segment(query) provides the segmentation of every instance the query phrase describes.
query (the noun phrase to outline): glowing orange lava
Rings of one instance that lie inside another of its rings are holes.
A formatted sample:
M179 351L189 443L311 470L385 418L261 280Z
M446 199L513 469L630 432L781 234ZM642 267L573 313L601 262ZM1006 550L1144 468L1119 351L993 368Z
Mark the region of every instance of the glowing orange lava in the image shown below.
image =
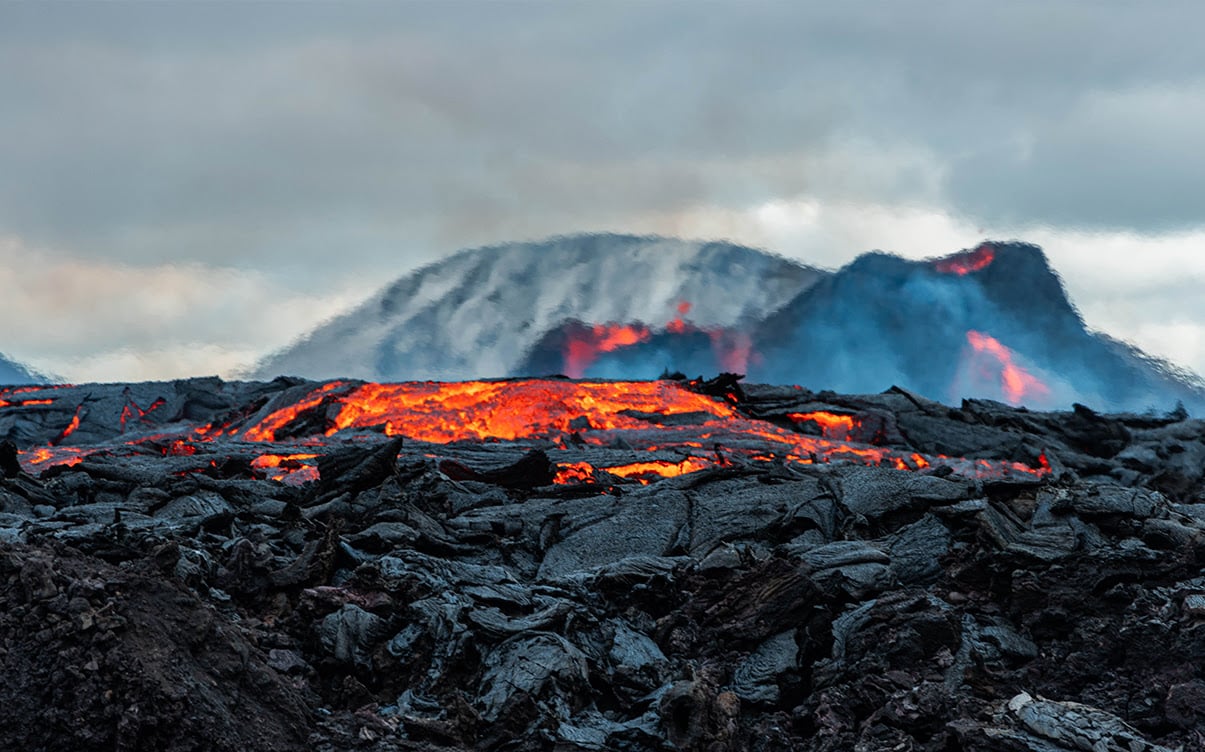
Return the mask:
M19 460L30 468L43 466L50 467L59 465L74 466L82 462L84 458L94 450L84 448L47 446L35 448L27 452L18 452Z
M995 251L990 245L984 244L973 250L957 254L934 262L934 269L940 273L962 276L979 271L989 266L995 258Z
M121 431L125 432L127 421L131 418L141 419L147 414L166 404L166 400L161 397L153 402L145 411L131 398L123 408L120 418Z
M655 476L670 477L725 464L723 454L742 455L751 460L768 457L802 464L848 462L916 471L938 462L979 477L998 477L1012 472L1040 475L1050 471L1017 464L934 457L849 442L850 432L859 426L856 417L820 411L793 415L794 420L820 423L825 437L809 436L740 414L733 405L689 390L672 381L612 382L529 380L460 382L367 383L352 387L342 382L323 385L297 402L265 416L242 433L247 440L271 441L279 430L304 413L325 403L329 424L324 432L328 437L341 430L371 429L424 442L547 440L566 452L568 434L589 445L604 446L620 440L637 450L654 451L660 449L684 452L686 459L674 462L658 459L597 469L644 483ZM595 468L585 461L560 463L555 483L593 482ZM767 445L779 449L767 453Z
M932 465L923 455L917 453L913 453L904 456L900 456L893 458L896 469L913 471L923 469Z
M722 466L718 462L704 458L688 457L679 461L655 460L602 467L598 469L615 476L631 479L645 485L658 478L671 478L715 467ZM554 484L594 483L596 468L588 462L574 462L558 464L559 470L553 480Z
M257 457L251 461L251 467L263 471L268 479L293 485L301 485L310 481L317 480L319 476L317 468L304 461L315 459L318 455L310 453L296 453L284 455L267 454Z
M282 455L267 454L257 457L250 462L251 466L259 469L280 467L290 462L294 462L316 458L319 455L310 453Z
M648 341L651 337L651 331L642 324L621 324L611 323L582 328L572 328L567 333L567 339L563 351L564 373L572 378L580 378L586 370L601 354Z
M183 440L175 440L165 447L163 451L165 456L191 456L197 454L197 447Z
M636 430L649 428L649 422L628 413L654 413L666 416L699 412L715 418L734 418L735 410L706 396L687 391L670 382L575 382L528 380L488 382L365 384L337 398L340 408L327 435L341 429L385 426L385 433L433 443L445 443L461 440L550 438L557 434L574 432L580 424L594 430ZM271 416L266 420L278 427L288 423Z
M20 407L38 405L46 405L53 404L54 400L48 399L38 399L11 401L0 399L0 407Z
M243 431L243 439L251 441L276 441L275 432L292 421L300 414L317 406L327 397L328 393L345 386L345 382L333 381L324 384L316 390L299 401L272 413L254 425Z
M295 438L291 446L271 449L250 464L264 476L287 483L301 483L318 478L315 459L325 451L324 444L364 438L338 431L373 431L421 442L498 441L535 442L551 455L562 454L555 483L594 483L601 472L640 483L729 465L760 461L807 464L847 462L913 471L940 464L967 475L995 477L1019 473L1041 476L1051 472L1043 458L1035 469L1018 463L927 456L893 448L850 442L861 424L857 415L817 411L787 415L795 424L815 422L824 434L818 437L743 415L735 395L726 400L701 394L671 380L627 382L520 379L453 383L421 382L386 384L336 381L315 385L298 399L278 396L280 408L263 407L251 417L164 434L142 435L117 446L148 443L167 456L210 455L224 452L215 442L276 442L287 435ZM82 457L105 447L65 447L55 445L71 436L84 416L82 404L56 442L20 454L25 469L80 463ZM1046 388L1010 361L1008 351L988 336L971 331L967 338L974 350L989 353L1007 389L1032 393ZM582 445L644 452L647 459L604 467L571 459ZM140 416L136 405L123 415Z
M608 473L621 477L634 479L643 484L647 485L650 481L659 477L668 478L675 477L719 466L716 462L696 457L689 457L677 462L657 460L601 468Z
M594 482L594 467L587 462L558 463L558 471L553 480L553 484L566 484Z
M81 421L81 413L83 406L81 405L77 407L73 416L69 423L63 430L56 440L51 443L56 445L60 444L77 430Z
M999 372L1001 392L1010 404L1019 405L1027 401L1042 400L1050 396L1050 389L1038 379L1027 371L1014 363L1013 352L991 336L972 330L967 332L967 341L976 353L981 354L992 360L987 366Z
M822 434L825 438L842 440L846 440L854 429L861 424L851 415L843 415L822 411L805 413L788 413L788 418L797 423L815 422L821 428Z
M745 373L750 361L754 356L752 340L748 333L733 329L699 327L686 318L693 305L684 299L676 305L676 314L660 331L640 323L621 324L613 323L592 325L572 324L565 328L565 343L562 348L561 372L572 378L581 379L588 369L602 354L649 342L658 331L674 335L702 334L709 338L715 362L724 372Z
M26 394L34 392L51 391L60 388L69 388L75 385L67 384L57 384L52 386L36 385L32 385L4 388L0 390L0 396L5 396L15 394Z

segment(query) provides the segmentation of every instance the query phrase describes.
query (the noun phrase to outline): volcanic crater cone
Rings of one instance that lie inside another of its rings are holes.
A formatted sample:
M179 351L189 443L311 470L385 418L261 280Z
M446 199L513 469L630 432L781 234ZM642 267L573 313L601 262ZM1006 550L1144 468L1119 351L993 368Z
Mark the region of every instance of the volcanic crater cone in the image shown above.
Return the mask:
M884 378L936 399L955 402L965 397L989 397L1027 406L1054 407L1077 401L1102 409L1171 409L1179 400L1198 412L1205 404L1201 383L1104 335L1088 331L1042 251L1036 246L1018 243L986 243L970 250L932 261L910 261L884 254L867 254L813 286L763 322L753 338L755 349L762 354L761 364L750 369L753 377L766 381L832 385L843 392L882 389ZM1011 366L1034 375L1027 385L1015 374L1010 384L996 374Z

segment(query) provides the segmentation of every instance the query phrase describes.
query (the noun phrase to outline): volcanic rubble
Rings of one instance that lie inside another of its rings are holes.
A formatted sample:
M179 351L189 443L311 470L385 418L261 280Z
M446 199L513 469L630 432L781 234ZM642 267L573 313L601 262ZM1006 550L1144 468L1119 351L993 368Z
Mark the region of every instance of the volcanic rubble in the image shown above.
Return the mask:
M266 384L199 379L160 383L0 389L0 748L97 750L673 750L1203 750L1205 742L1205 423L1185 416L1029 411L983 400L951 408L898 389L862 397L741 383L725 376L709 382L578 382L561 380L389 385L280 379Z

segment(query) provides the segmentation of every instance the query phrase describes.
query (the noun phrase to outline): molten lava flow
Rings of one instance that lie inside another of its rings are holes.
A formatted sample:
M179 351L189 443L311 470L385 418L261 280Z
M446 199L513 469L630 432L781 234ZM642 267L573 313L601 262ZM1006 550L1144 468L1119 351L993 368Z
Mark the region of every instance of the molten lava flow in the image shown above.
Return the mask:
M70 384L57 384L52 386L36 385L31 385L15 387L11 387L0 389L0 397L5 397L9 395L34 393L33 392L51 391L62 388L70 388L74 386Z
M48 405L53 404L54 400L48 399L36 399L12 401L0 399L0 407L20 407L38 405Z
M934 262L934 269L940 273L962 276L979 271L989 266L995 258L995 250L991 245L983 244L973 250L957 254Z
M658 460L632 463L623 465L601 468L608 473L621 477L633 479L645 485L658 477L665 478L675 477L719 466L716 462L701 458L689 457L677 462Z
M257 457L250 462L251 466L259 469L280 467L290 462L297 463L302 460L314 459L319 455L310 453L283 455L267 454Z
M967 332L967 341L976 353L990 358L990 363L983 363L979 365L989 371L994 370L999 372L1001 392L1010 404L1019 405L1026 401L1041 400L1049 397L1050 391L1048 387L1034 376L1013 362L1013 353L996 339L985 334L972 330Z
M721 465L717 461L696 457L687 457L680 461L654 460L597 468L612 475L633 480L643 485L648 485L653 479L675 477ZM556 484L595 483L595 467L587 462L559 463L559 470L552 481Z
M60 444L77 430L81 421L81 413L83 406L79 405L76 409L72 419L57 438L52 444L56 445Z
M197 447L183 440L175 440L163 449L164 456L191 456L197 454Z
M81 463L86 456L96 450L83 448L46 446L35 448L27 452L18 452L19 461L24 465L27 471L48 467L63 465L70 467Z
M913 471L923 469L932 465L923 455L917 453L913 453L908 455L893 458L896 469Z
M321 404L330 392L346 386L345 382L334 381L324 384L301 400L288 406L273 412L255 424L243 430L243 439L260 442L265 441L270 442L275 441L275 432L292 421L301 414ZM197 433L205 436L210 432L203 429ZM220 430L216 435L222 435Z
M127 421L131 418L142 419L145 415L156 410L166 404L166 400L162 396L153 402L148 408L144 410L131 398L123 408L120 418L120 423L121 431L125 432Z
M640 484L706 469L764 461L805 464L846 462L912 471L940 465L970 476L1001 477L1025 474L1040 477L1052 471L1042 459L1035 468L1015 463L950 458L850 442L862 425L857 415L817 411L787 415L794 424L811 423L821 426L822 437L743 415L740 395L734 392L726 400L691 391L679 381L583 382L526 380L447 383L425 382L393 384L331 382L281 394L251 417L197 428L176 428L170 433L137 436L124 443L178 457L197 454L197 467L179 472L206 472L204 462L215 468L224 450L219 442L275 442L287 435L296 439L289 447L268 447L251 463L260 476L298 485L318 478L315 457L327 453L324 443L364 441L366 430L436 444L464 441L518 441L546 451L557 465L556 483L598 483L603 473ZM67 447L54 445L71 437L84 415L82 404L56 442L19 455L26 470L75 463L103 447ZM993 339L972 331L967 340L991 356L1004 383L1034 391L1042 385L1003 356L1011 355ZM624 454L607 468L598 462L619 446ZM584 445L589 448L590 462L572 461ZM116 413L97 424L115 426L119 417ZM137 406L128 406L127 418L140 416ZM431 447L419 447L420 452L438 451Z
M593 482L595 469L589 462L573 462L571 463L562 463L558 464L558 471L553 479L553 484L563 484L586 483Z
M651 337L651 330L640 324L618 324L613 323L582 327L575 327L568 330L563 352L564 373L572 378L581 378L587 369L601 354L648 341Z
M781 447L774 455L791 462L808 463L849 461L916 471L948 458L897 452L888 448L847 443L849 431L860 425L854 417L820 412L796 415L820 423L832 436L818 439L740 415L732 406L684 389L672 382L576 382L521 380L492 382L365 384L332 399L340 406L327 435L343 429L383 427L385 433L433 443L473 440L513 440L556 439L573 431L584 443L603 446L619 439L647 452L660 448L689 452L711 446L748 457L766 456L766 445ZM709 456L693 456L681 463L655 461L601 469L626 477L647 477L661 469L671 476L720 464ZM584 464L561 467L560 483L585 478L593 469ZM650 423L649 416L668 418L687 415L698 416L681 423L661 421ZM285 425L270 415L266 422ZM975 474L991 475L976 467ZM302 402L315 403L309 396Z
M385 426L385 433L433 443L446 443L459 440L548 438L588 427L593 430L636 430L649 428L649 422L630 413L657 414L667 416L700 412L719 419L735 417L733 408L665 381L645 382L577 382L522 380L518 381L439 383L365 384L336 399L342 405L327 435L341 429ZM285 425L280 422L270 416L274 425Z
M746 373L750 359L755 358L751 337L745 332L720 327L703 328L686 319L692 308L690 301L679 301L676 315L658 331L640 323L624 324L612 323L589 326L575 323L565 329L565 343L562 350L562 372L572 378L582 378L588 369L602 354L649 342L658 333L680 336L700 334L709 337L714 361L722 371L733 373Z
M291 485L301 485L319 478L318 469L312 465L306 464L305 461L315 459L318 455L309 453L283 455L267 454L257 457L250 462L251 467L265 472L266 478Z
M806 413L788 413L787 417L799 424L810 422L817 424L821 429L823 437L830 439L846 440L854 429L862 424L852 416L822 411Z

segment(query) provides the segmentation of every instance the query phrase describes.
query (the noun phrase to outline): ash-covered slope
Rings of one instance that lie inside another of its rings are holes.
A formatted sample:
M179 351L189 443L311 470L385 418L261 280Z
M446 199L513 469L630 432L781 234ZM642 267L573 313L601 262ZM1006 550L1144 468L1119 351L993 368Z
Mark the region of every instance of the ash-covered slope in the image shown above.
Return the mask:
M1074 401L1109 410L1169 409L1179 400L1196 413L1205 407L1205 390L1162 364L1106 336L1088 331L1039 247L1020 243L993 243L937 261L911 261L880 253L866 254L808 290L764 322L753 337L761 358L753 361L750 377L769 382L790 382L839 391L878 391L896 383L935 399L955 402L964 397L983 397L1038 407L1065 407Z
M267 358L254 369L256 377L269 378L284 374L316 378L346 377L385 380L441 378L458 379L505 376L514 370L524 355L548 331L571 319L593 322L622 321L669 321L683 300L692 303L692 316L703 325L727 326L764 317L816 281L823 273L761 251L727 243L604 234L576 236L468 250L395 281L355 310L328 323L285 350Z
M45 377L20 363L6 357L0 352L0 385L22 385L47 383Z

